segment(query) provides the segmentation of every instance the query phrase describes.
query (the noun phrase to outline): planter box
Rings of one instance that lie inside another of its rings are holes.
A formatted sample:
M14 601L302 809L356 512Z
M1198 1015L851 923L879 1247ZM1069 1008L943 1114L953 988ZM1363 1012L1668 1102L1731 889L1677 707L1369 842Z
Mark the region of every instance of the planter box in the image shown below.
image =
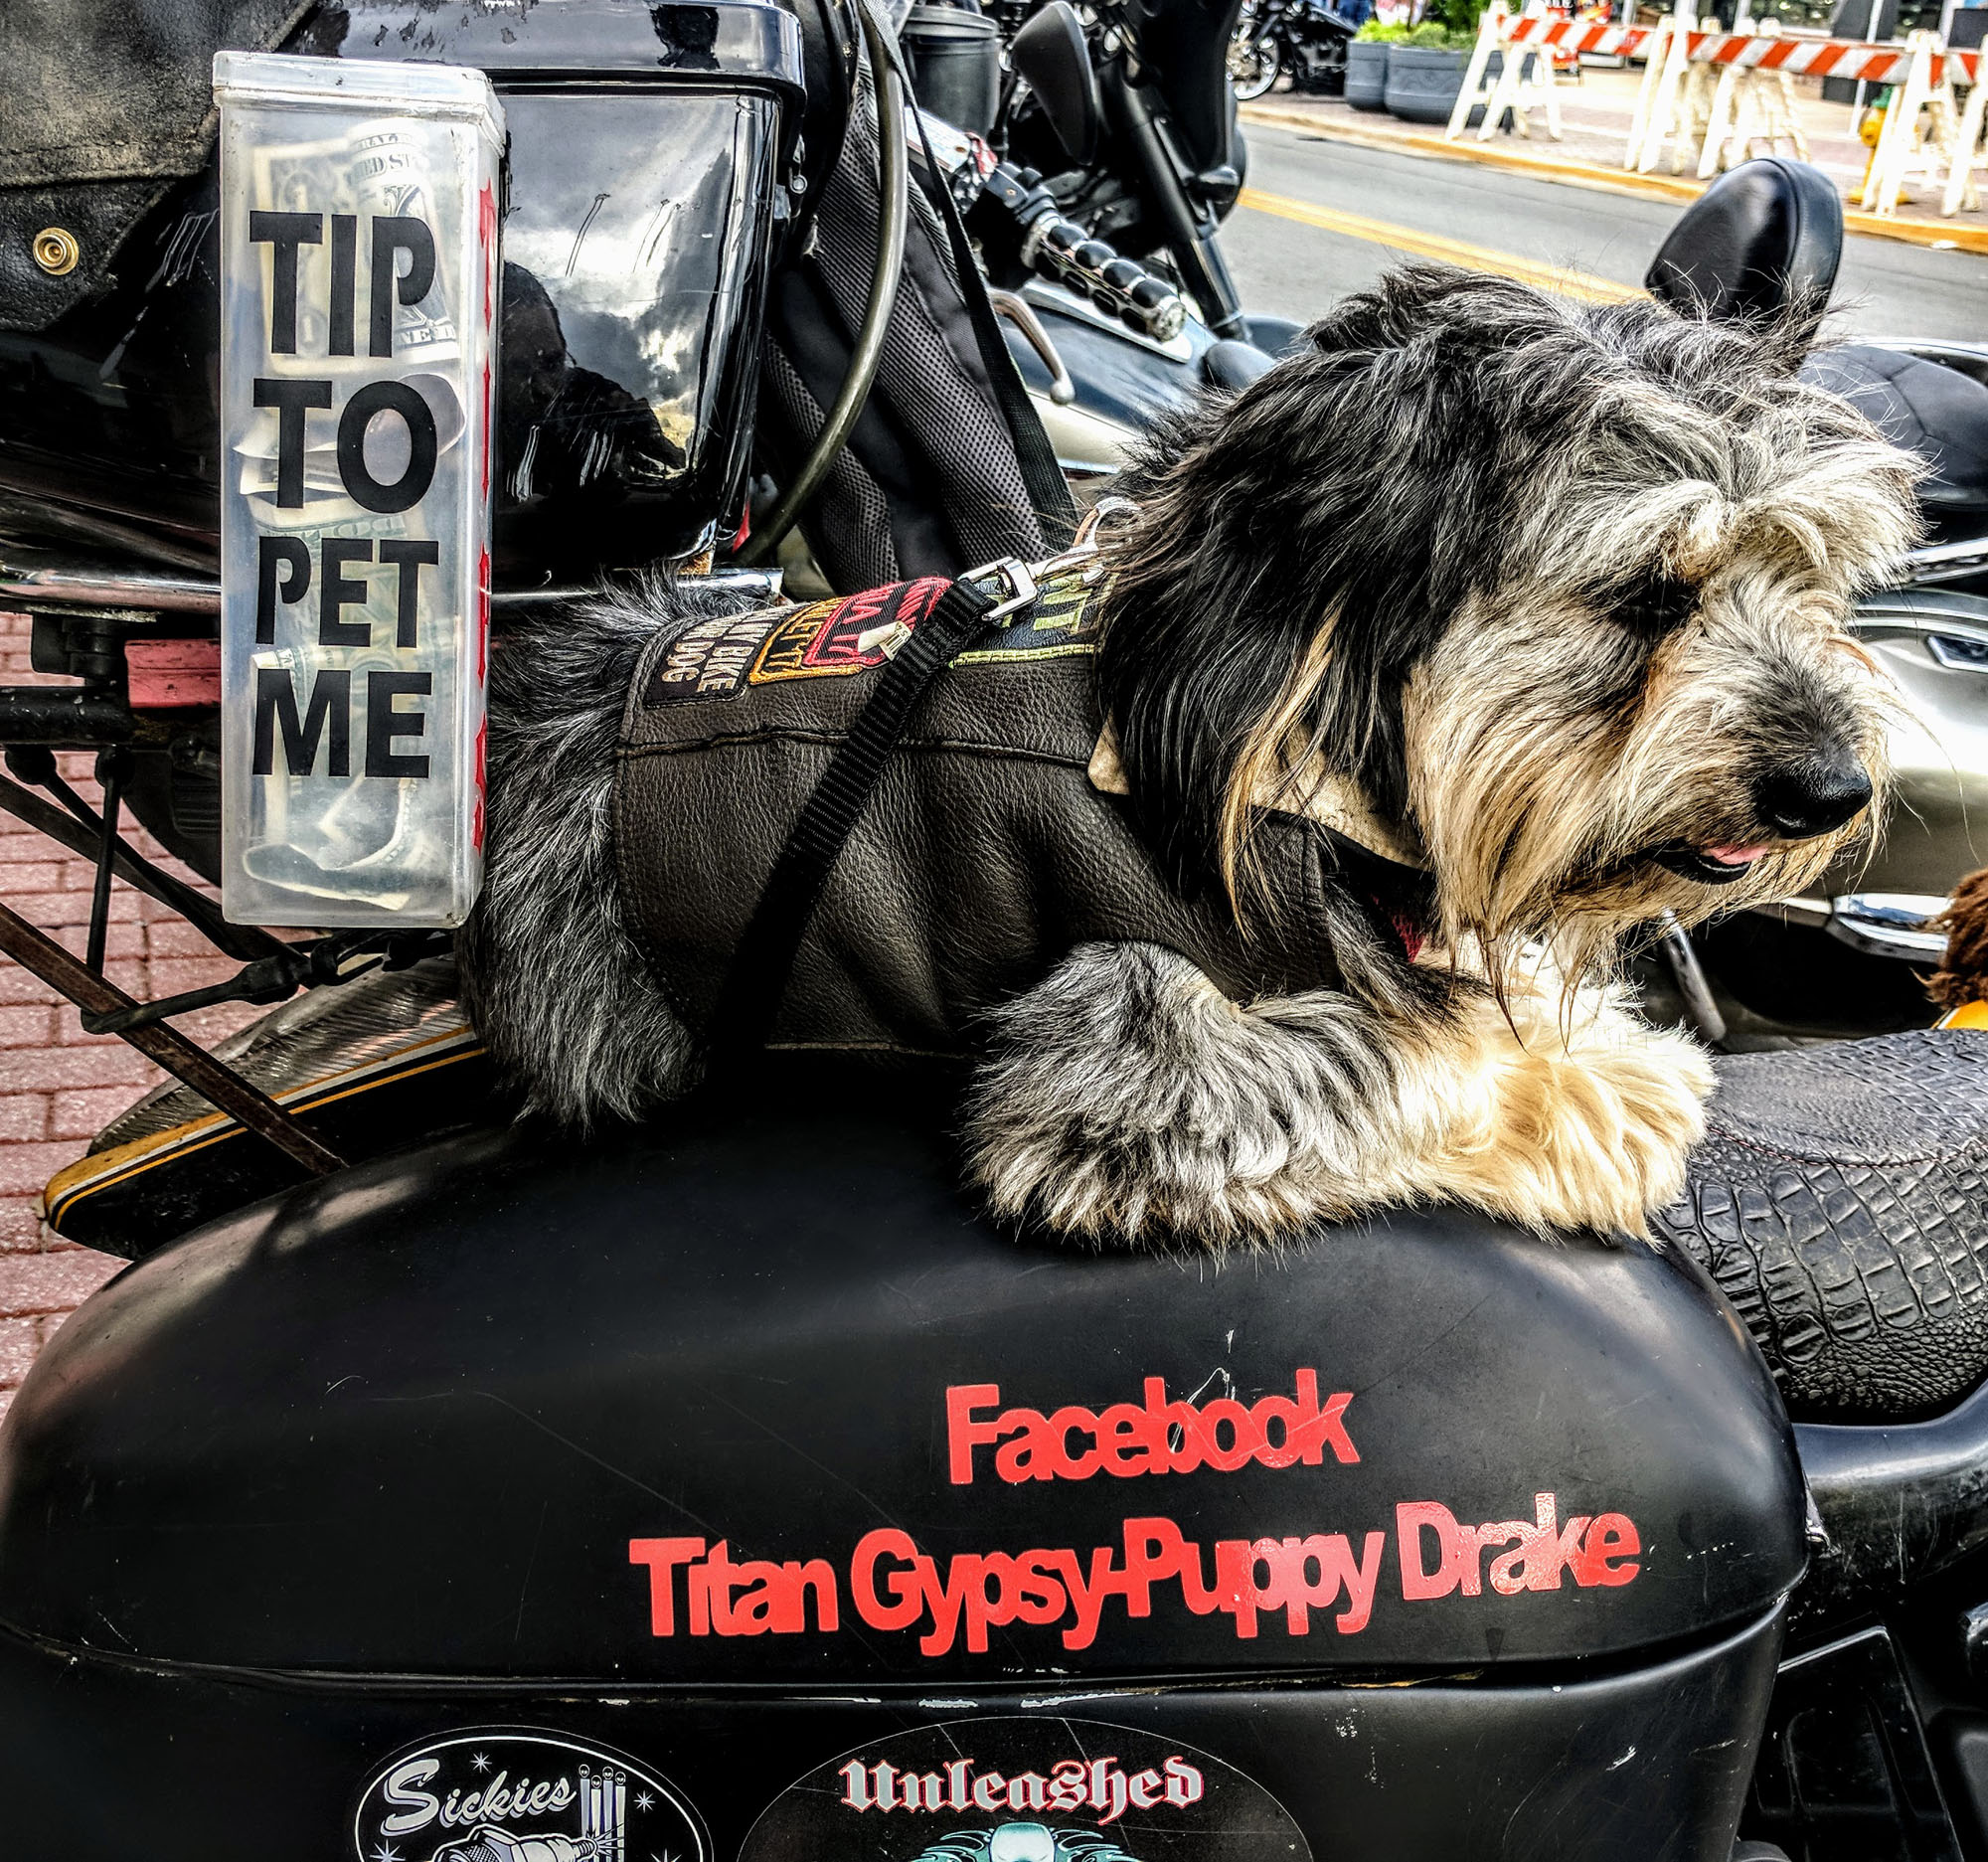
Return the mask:
M1344 92L1345 100L1355 108L1379 112L1386 108L1385 93L1391 53L1401 48L1387 42L1355 41L1348 43Z
M1386 67L1385 108L1401 119L1423 124L1446 124L1461 87L1470 53L1405 45L1386 47L1391 54Z

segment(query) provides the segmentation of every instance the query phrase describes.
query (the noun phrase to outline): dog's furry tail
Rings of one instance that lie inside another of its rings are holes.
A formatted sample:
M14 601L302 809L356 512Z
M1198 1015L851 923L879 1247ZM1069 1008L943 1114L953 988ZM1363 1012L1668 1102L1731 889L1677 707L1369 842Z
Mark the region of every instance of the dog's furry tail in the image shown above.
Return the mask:
M527 1108L582 1132L603 1116L630 1119L693 1085L698 1064L694 1038L647 967L626 927L615 862L612 799L621 716L637 659L659 629L689 624L707 607L738 608L740 597L699 596L657 581L560 612L511 632L492 658L489 699L486 884L460 939L465 1006L506 1081L523 1090Z

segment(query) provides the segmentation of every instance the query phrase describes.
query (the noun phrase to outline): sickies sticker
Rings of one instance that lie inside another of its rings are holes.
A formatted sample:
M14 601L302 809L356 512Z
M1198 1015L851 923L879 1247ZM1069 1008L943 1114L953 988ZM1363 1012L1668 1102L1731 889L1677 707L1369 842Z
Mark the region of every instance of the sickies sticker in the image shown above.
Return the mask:
M1290 1814L1260 1783L1203 1751L1139 1729L1064 1718L999 1717L946 1723L876 1740L815 1771L777 1797L748 1832L739 1862L1311 1862L1307 1842Z
M354 1862L626 1862L651 1856L671 1862L711 1862L712 1850L702 1822L688 1800L664 1778L624 1756L554 1732L525 1729L480 1729L451 1734L406 1750L382 1767L363 1791L352 1828Z

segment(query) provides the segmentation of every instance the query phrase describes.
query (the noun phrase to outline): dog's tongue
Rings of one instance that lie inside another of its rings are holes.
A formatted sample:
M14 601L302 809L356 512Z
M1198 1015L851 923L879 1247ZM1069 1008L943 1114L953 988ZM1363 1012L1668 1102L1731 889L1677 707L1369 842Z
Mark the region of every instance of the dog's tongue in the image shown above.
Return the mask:
M1737 867L1749 865L1763 856L1768 850L1765 844L1740 846L1737 845L1723 845L1710 847L1705 850L1708 857L1721 864Z

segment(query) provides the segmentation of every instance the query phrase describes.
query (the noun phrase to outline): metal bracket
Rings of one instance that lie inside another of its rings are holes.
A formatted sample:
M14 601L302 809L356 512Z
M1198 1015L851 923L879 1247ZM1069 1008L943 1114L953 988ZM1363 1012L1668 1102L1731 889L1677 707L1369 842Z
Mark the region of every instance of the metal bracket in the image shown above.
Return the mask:
M121 1037L246 1128L258 1134L312 1174L325 1174L343 1167L344 1159L320 1141L289 1112L232 1069L171 1028L156 1024L126 1027ZM86 1015L107 1016L141 1006L7 907L0 905L0 950L83 1009Z
M1829 934L1859 951L1912 962L1936 964L1943 958L1947 942L1944 932L1925 929L1950 903L1947 898L1929 895L1866 893L1837 897L1830 902Z

